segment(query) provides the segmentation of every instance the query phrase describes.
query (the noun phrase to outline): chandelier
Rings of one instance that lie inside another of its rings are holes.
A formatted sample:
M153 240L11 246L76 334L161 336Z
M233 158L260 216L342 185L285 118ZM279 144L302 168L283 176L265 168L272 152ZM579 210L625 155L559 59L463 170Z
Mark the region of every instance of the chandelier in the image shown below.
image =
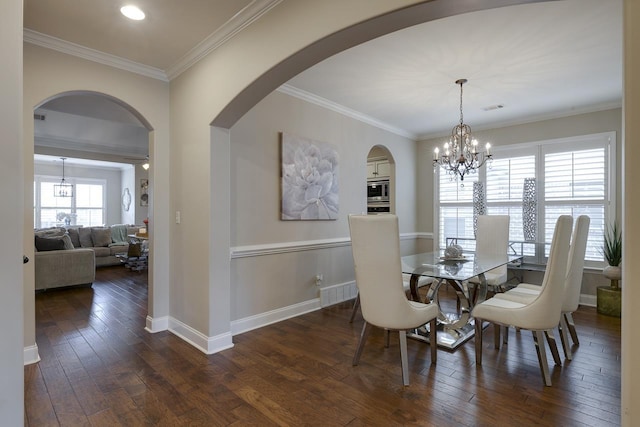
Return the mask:
M478 141L472 136L470 126L464 123L463 118L462 98L463 96L463 86L467 81L467 79L460 79L454 82L460 86L460 122L453 128L449 142L445 143L442 152L436 147L434 151L433 161L434 171L439 164L450 176L452 180L457 180L458 176L462 182L466 174L475 173L478 169L484 165L487 160L492 161L492 156L489 151L491 146L489 142L485 146L486 152L478 152Z
M73 184L68 184L65 180L64 163L67 158L61 157L62 163L62 178L59 184L54 184L54 197L73 197Z

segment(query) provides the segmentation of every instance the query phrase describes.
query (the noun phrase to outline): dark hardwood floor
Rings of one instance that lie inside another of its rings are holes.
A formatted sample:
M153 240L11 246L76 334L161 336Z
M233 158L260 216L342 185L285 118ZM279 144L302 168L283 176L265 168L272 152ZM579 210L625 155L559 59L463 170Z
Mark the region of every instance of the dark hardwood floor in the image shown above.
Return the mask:
M351 302L344 303L233 337L235 347L208 357L168 332L150 334L144 331L147 299L146 275L116 267L99 269L93 287L42 292L36 295L36 333L41 362L25 367L25 424L29 426L121 425L126 426L151 425L175 426L190 425L222 426L235 425L393 426L408 425L530 426L611 426L620 424L620 320L599 315L594 308L581 307L575 315L581 346L574 347L574 359L552 369L553 387L544 387L530 332L510 330L509 344L496 351L493 347L493 330L485 330L483 367L475 367L473 339L454 353L439 350L437 365L431 365L428 345L409 340L410 387L402 387L397 334L392 334L390 347L385 349L383 331L373 330L358 367L350 366L362 323L360 316L350 325Z

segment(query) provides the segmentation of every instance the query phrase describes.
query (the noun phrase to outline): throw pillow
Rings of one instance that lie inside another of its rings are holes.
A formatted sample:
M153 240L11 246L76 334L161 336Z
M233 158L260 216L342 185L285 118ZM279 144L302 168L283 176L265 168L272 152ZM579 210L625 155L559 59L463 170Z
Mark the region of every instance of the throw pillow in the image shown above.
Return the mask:
M78 228L79 240L80 246L84 248L89 247L93 247L93 243L91 233L91 228Z
M37 235L40 237L51 237L62 236L65 232L66 231L62 228L56 227L49 227L51 228L39 229L35 230L35 235Z
M60 237L64 244L64 248L65 250L69 250L74 249L75 246L73 244L71 238L69 234L65 233L64 235Z
M111 229L109 228L91 227L91 238L93 242L94 247L107 247L112 242L111 233Z
M38 252L45 251L60 250L64 249L64 241L60 238L50 238L42 237L35 235L35 246Z
M74 247L81 247L80 238L79 233L77 228L71 228L67 230L70 237L72 243Z

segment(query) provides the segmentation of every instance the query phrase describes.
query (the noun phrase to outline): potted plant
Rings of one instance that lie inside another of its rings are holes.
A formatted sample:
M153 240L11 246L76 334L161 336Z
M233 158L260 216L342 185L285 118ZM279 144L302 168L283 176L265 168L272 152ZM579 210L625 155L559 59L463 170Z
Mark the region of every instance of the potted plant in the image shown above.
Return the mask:
M619 284L621 278L622 244L622 238L621 231L615 222L610 228L605 231L602 252L608 265L603 270L603 275L610 280L610 286L597 287L597 309L599 313L619 317L621 312L621 290Z

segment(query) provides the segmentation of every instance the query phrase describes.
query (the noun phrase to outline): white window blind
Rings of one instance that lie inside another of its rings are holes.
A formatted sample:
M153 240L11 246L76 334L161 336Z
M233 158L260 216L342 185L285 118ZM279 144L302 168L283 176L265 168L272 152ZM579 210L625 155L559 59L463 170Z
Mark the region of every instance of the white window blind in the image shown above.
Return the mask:
M99 180L79 179L71 177L66 181L74 185L74 197L54 197L53 185L59 183L59 178L36 176L34 183L34 223L36 228L41 228L67 225L64 218L69 218L69 225L96 226L105 224L105 196L106 182Z
M438 234L440 247L445 247L447 238L461 237L472 239L474 238L473 225L473 183L478 180L478 174L473 174L465 177L463 182L451 179L451 176L439 170L439 202L440 206ZM473 241L460 241L459 243L466 250L474 250L475 244Z
M535 178L538 224L536 241L541 244L522 244L525 256L536 256L536 262L544 262L558 216L565 214L571 215L575 218L580 215L588 215L591 221L586 256L587 265L596 266L604 262L601 250L603 242L603 231L615 219L615 178L615 155L615 132L604 133L505 147L495 151L495 158L490 168L484 167L479 178L485 182L487 214L506 214L510 216L510 241L524 241L522 210L523 189L525 178ZM461 188L459 182L451 181L447 175L441 172L437 181L438 203L436 210L438 229L438 244L441 249L446 246L446 238L459 237L473 237L473 183L479 175L472 175L474 180L464 181L465 186Z

